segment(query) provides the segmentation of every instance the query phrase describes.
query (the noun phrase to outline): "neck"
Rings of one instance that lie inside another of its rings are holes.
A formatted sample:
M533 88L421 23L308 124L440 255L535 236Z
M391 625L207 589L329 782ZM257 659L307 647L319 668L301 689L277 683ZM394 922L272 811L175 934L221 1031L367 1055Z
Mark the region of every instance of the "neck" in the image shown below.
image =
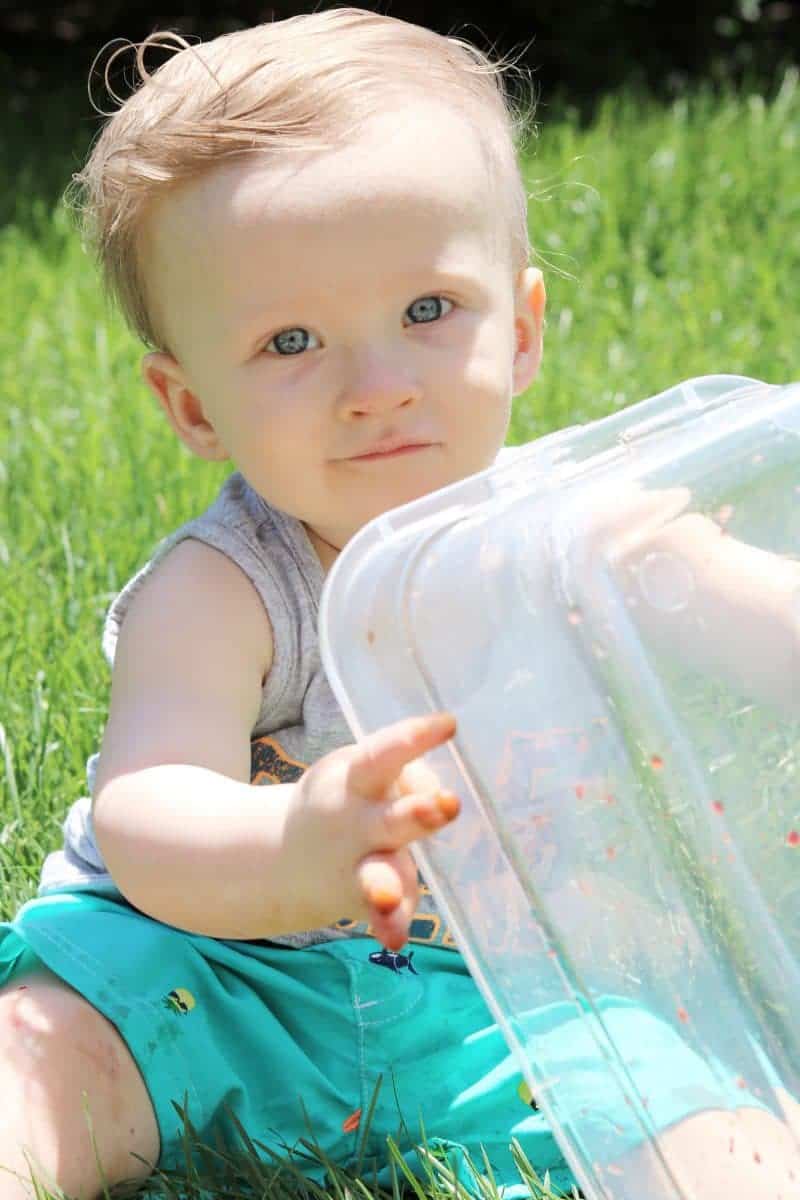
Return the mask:
M327 573L340 552L341 547L335 545L323 537L315 530L309 526L305 525L306 532L318 557L324 572Z

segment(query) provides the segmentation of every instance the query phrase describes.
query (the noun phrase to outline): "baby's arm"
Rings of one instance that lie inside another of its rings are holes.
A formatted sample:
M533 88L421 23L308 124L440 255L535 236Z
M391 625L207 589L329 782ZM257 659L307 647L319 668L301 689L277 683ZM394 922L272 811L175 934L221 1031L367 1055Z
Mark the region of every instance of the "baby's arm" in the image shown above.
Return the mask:
M250 735L259 709L262 681L273 659L270 622L251 583L228 558L201 543L186 541L170 553L134 599L121 631L115 659L110 712L98 768L93 814L98 843L117 885L131 903L162 922L217 937L258 938L317 927L345 916L370 919L377 937L392 948L402 946L417 898L416 870L406 846L455 817L459 803L418 770L413 779L407 764L453 735L455 723L447 714L404 721L319 760L298 783L261 788L250 784Z
M616 589L623 592L629 605L631 618L654 645L726 680L746 694L785 710L790 717L800 714L800 563L748 544L728 534L725 525L689 508L693 496L687 487L647 490L624 482L606 502L596 503L587 517L581 577L588 596L586 613L602 626L607 619L607 595L592 586L592 574L598 558L612 566Z
M634 554L626 565L636 579L641 579L643 566L650 554L670 555L688 569L692 593L686 607L673 612L659 611L649 605L640 588L638 614L663 645L679 652L700 667L721 675L742 691L783 709L790 715L800 714L800 564L731 537L716 522L698 513L687 513L668 523Z

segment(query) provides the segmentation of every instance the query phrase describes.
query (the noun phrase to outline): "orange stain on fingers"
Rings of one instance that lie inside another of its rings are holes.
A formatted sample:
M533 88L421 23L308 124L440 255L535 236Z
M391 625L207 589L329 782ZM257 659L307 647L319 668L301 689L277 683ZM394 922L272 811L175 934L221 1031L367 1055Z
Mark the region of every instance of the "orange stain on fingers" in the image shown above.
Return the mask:
M434 798L435 807L432 809L430 800L421 801L413 807L413 815L419 822L429 828L437 828L443 821L450 821L460 812L460 801L452 792L439 792Z
M401 896L392 890L385 888L377 888L369 893L368 898L369 901L381 915L388 915L396 909L401 901Z
M459 799L454 793L447 791L442 791L436 797L439 810L448 820L453 819L459 813L461 805Z

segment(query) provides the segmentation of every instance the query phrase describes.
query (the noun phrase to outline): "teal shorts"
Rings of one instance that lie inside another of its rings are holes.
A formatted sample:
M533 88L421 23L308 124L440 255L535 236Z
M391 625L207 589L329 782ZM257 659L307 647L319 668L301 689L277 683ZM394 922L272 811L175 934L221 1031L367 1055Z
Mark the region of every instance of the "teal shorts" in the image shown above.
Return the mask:
M574 1180L542 1113L526 1101L520 1071L462 959L455 950L421 945L395 959L369 938L346 939L301 949L196 936L156 922L117 899L84 892L51 894L24 904L13 922L0 925L0 986L7 986L39 961L84 996L117 1027L137 1063L153 1103L161 1139L160 1169L182 1166L184 1125L173 1102L183 1107L202 1140L241 1146L232 1112L251 1137L281 1155L311 1136L328 1158L345 1167L359 1161L363 1174L388 1183L386 1137L394 1137L412 1170L421 1171L415 1146L424 1140L447 1155L467 1189L476 1192L470 1171L458 1169L465 1151L482 1170L484 1150L498 1184L510 1196L526 1194L509 1147L514 1138L541 1176L549 1170L552 1187L569 1192ZM680 1093L708 1097L708 1068L669 1027L629 1001L609 999L604 1020L615 1036L639 1046L634 1072L642 1093L664 1092L664 1078L680 1079ZM552 1005L525 1022L550 1063L583 1057L586 1066L578 1076L586 1105L595 1111L602 1082L594 1049L582 1023L566 1005ZM601 1114L614 1128L630 1127L630 1146L641 1140L628 1111ZM663 1112L657 1116L662 1127L676 1115ZM569 1097L577 1112L580 1097Z

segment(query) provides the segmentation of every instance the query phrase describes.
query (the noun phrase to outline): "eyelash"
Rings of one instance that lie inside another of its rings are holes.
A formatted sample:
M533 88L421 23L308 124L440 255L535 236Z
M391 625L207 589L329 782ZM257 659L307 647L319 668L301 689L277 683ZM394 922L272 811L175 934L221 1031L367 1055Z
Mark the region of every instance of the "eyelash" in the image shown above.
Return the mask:
M264 348L266 352L279 357L295 357L302 353L309 348L307 344L296 350L285 353L270 349L281 336L299 332L308 333L303 327L291 327L279 331L267 342ZM434 319L429 321L409 322L409 324L435 324L454 309L455 303L447 297L437 294L432 294L419 297L410 304L406 310L407 314L415 305L425 301L436 300L441 305L450 305L449 309L442 312ZM320 346L310 347L314 350Z

